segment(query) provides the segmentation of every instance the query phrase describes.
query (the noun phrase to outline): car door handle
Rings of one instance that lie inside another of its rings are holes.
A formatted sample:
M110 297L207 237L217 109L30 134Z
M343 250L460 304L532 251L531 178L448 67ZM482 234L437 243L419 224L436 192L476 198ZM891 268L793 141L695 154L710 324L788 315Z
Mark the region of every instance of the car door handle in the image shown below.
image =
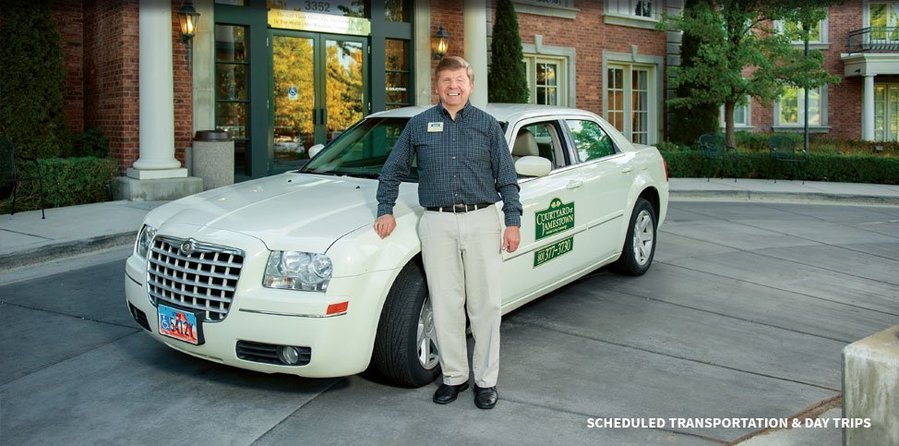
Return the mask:
M629 173L634 169L630 166L628 166L623 168L622 168L621 172L624 174Z
M576 189L582 186L583 185L583 181L579 180L570 180L566 186L567 189Z

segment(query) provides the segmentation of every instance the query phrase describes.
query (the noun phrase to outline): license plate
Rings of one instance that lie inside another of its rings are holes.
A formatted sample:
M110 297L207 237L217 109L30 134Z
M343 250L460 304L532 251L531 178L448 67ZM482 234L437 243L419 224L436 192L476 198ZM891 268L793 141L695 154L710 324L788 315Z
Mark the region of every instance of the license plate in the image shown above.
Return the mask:
M195 345L203 344L202 327L197 314L161 304L158 304L158 311L159 333L165 336Z

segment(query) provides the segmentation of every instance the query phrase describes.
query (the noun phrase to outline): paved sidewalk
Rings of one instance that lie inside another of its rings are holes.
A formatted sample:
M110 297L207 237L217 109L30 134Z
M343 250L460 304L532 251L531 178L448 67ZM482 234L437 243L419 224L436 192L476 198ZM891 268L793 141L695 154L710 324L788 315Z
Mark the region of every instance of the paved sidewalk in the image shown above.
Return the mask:
M8 270L73 255L132 243L144 217L150 210L166 202L164 201L132 202L127 201L114 201L58 208L46 209L46 219L41 219L40 210L0 215L0 271Z
M143 217L152 209L165 201L143 202L114 201L45 210L47 219L41 220L40 210L0 215L0 271L9 270L53 259L132 243ZM865 184L738 179L672 178L670 182L672 200L718 200L722 201L745 200L786 201L802 203L823 203L899 205L899 185L887 185Z

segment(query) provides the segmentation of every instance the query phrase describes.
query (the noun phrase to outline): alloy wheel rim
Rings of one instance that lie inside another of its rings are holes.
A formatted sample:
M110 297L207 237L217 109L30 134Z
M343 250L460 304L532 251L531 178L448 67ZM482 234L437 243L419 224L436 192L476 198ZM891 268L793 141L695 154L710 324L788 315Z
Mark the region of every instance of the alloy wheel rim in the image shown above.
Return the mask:
M639 265L645 265L649 260L652 254L652 250L654 242L654 227L651 214L646 210L642 210L638 215L635 221L633 236L633 244L634 258Z
M430 370L437 366L439 360L435 325L434 327L433 312L429 297L423 303L419 317L416 342L418 359L420 363L425 369Z

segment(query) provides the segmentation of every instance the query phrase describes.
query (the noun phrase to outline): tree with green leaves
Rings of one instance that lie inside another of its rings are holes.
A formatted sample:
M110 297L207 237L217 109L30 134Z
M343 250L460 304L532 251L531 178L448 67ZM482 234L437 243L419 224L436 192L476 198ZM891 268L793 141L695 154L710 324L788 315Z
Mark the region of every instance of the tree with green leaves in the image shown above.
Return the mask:
M688 103L669 101L670 110L669 119L669 139L674 142L685 145L694 144L702 134L716 132L719 128L719 111L720 103L713 101L692 101ZM691 67L697 63L697 55L705 36L697 35L692 32L684 31L681 41L680 55L682 67ZM692 95L692 90L700 86L692 82L681 82L676 89L676 97L688 97ZM707 0L686 0L684 6L686 14L692 13L693 4Z
M711 102L724 105L725 121L725 145L735 148L734 115L735 106L744 102L747 97L753 97L768 105L788 87L813 88L839 81L839 77L830 74L823 67L823 54L819 51L810 52L807 57L793 45L791 36L773 29L773 21L780 20L790 23L817 23L826 13L826 6L834 0L782 0L778 2L763 0L703 0L694 2L681 16L670 19L675 26L687 33L702 37L698 50L691 63L673 69L672 86L690 85L688 94L671 100L673 106L684 106Z
M50 2L46 0L23 2L12 0L1 0L0 4L3 14L0 29L0 58L4 62L0 73L0 134L7 137L22 150L24 155L45 158L59 157L70 149L70 136L64 113L64 99L65 77L60 35L51 14Z
M491 47L492 62L489 68L488 79L488 102L521 103L527 103L529 94L521 40L519 33L518 21L511 0L497 0Z

